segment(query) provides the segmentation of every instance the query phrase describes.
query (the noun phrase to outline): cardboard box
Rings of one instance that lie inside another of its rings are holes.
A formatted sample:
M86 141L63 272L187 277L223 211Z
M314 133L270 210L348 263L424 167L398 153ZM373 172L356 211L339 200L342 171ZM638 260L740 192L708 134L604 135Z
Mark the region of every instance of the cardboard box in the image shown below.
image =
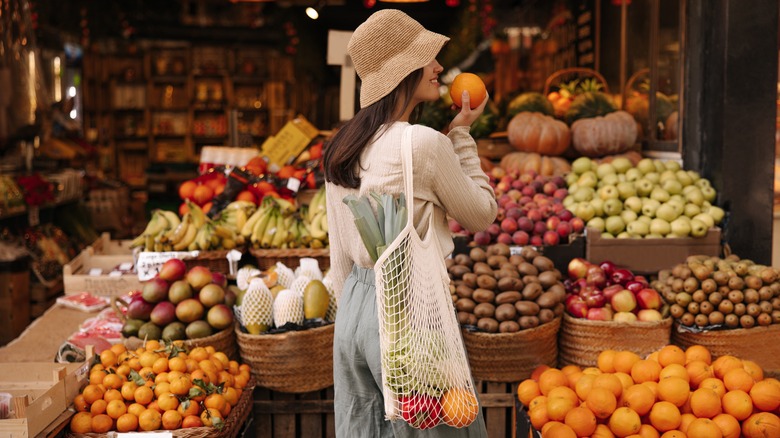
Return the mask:
M63 267L63 277L64 293L68 295L87 291L95 295L112 297L122 295L134 290L142 290L142 285L134 268L135 264L133 254L115 255L95 255L92 249L86 249ZM116 267L123 267L122 271L115 271Z
M599 263L608 260L639 274L654 274L661 270L670 268L677 264L685 261L689 255L698 255L721 256L721 232L720 228L715 227L710 229L705 237L699 238L626 239L602 238L600 232L589 227L586 231L586 259L592 263Z

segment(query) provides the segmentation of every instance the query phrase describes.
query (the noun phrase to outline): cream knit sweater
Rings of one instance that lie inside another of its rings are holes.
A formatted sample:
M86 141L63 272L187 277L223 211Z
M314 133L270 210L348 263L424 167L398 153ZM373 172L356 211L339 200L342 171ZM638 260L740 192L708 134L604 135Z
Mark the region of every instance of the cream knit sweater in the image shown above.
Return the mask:
M485 174L481 169L475 141L470 135L468 127L456 127L446 136L430 128L414 124L412 138L414 178L414 219L417 231L421 235L426 232L430 215L434 214L434 222L444 257L452 252L453 244L447 221L447 214L468 229L476 232L485 229L494 221L497 211L497 206L493 191ZM404 190L401 156L402 133L409 123L395 121L383 133L365 148L361 156L360 189L352 189L326 183L331 270L330 275L336 295L340 295L345 280L354 265L372 269L373 263L364 246L354 223L354 218L349 209L342 201L345 196L352 194L358 196L367 195L371 192L397 194Z

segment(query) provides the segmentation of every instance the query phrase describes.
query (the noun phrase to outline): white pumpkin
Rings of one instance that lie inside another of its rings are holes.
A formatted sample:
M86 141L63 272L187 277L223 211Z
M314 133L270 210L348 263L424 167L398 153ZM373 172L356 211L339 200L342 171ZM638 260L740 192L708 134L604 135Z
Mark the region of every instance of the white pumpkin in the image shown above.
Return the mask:
M574 122L571 127L572 145L574 149L583 155L590 157L600 157L624 152L636 144L638 132L636 122L628 112L622 111L616 111L603 116L580 119Z

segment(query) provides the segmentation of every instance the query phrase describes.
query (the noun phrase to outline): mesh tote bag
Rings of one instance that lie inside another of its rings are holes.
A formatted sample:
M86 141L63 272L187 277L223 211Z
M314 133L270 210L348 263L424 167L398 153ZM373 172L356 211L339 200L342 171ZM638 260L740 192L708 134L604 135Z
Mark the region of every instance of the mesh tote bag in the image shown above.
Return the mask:
M413 217L413 174L411 138L412 130L410 126L403 132L402 149L402 164L407 204L407 221L397 238L390 243L375 263L377 309L380 331L382 378L386 417L390 420L401 419L416 428L425 429L444 423L457 428L468 426L476 419L479 408L464 346L449 289L450 282L431 216L426 235L421 238L416 232Z

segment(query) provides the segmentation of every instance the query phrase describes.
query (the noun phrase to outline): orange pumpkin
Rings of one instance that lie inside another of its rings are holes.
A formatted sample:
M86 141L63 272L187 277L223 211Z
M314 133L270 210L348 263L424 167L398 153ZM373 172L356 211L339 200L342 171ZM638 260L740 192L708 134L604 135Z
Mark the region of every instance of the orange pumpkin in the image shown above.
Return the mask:
M559 156L569 147L571 137L569 127L563 122L537 112L520 112L511 119L507 127L508 140L513 147L522 152L534 152L544 155Z
M580 119L574 122L571 127L571 140L573 148L583 155L590 157L600 157L606 155L622 153L635 145L638 133L636 124L632 116L624 111L616 111L603 116Z
M499 166L511 174L517 175L531 171L543 176L564 175L571 171L571 166L568 161L560 157L544 156L536 153L516 152L511 152L503 156Z

